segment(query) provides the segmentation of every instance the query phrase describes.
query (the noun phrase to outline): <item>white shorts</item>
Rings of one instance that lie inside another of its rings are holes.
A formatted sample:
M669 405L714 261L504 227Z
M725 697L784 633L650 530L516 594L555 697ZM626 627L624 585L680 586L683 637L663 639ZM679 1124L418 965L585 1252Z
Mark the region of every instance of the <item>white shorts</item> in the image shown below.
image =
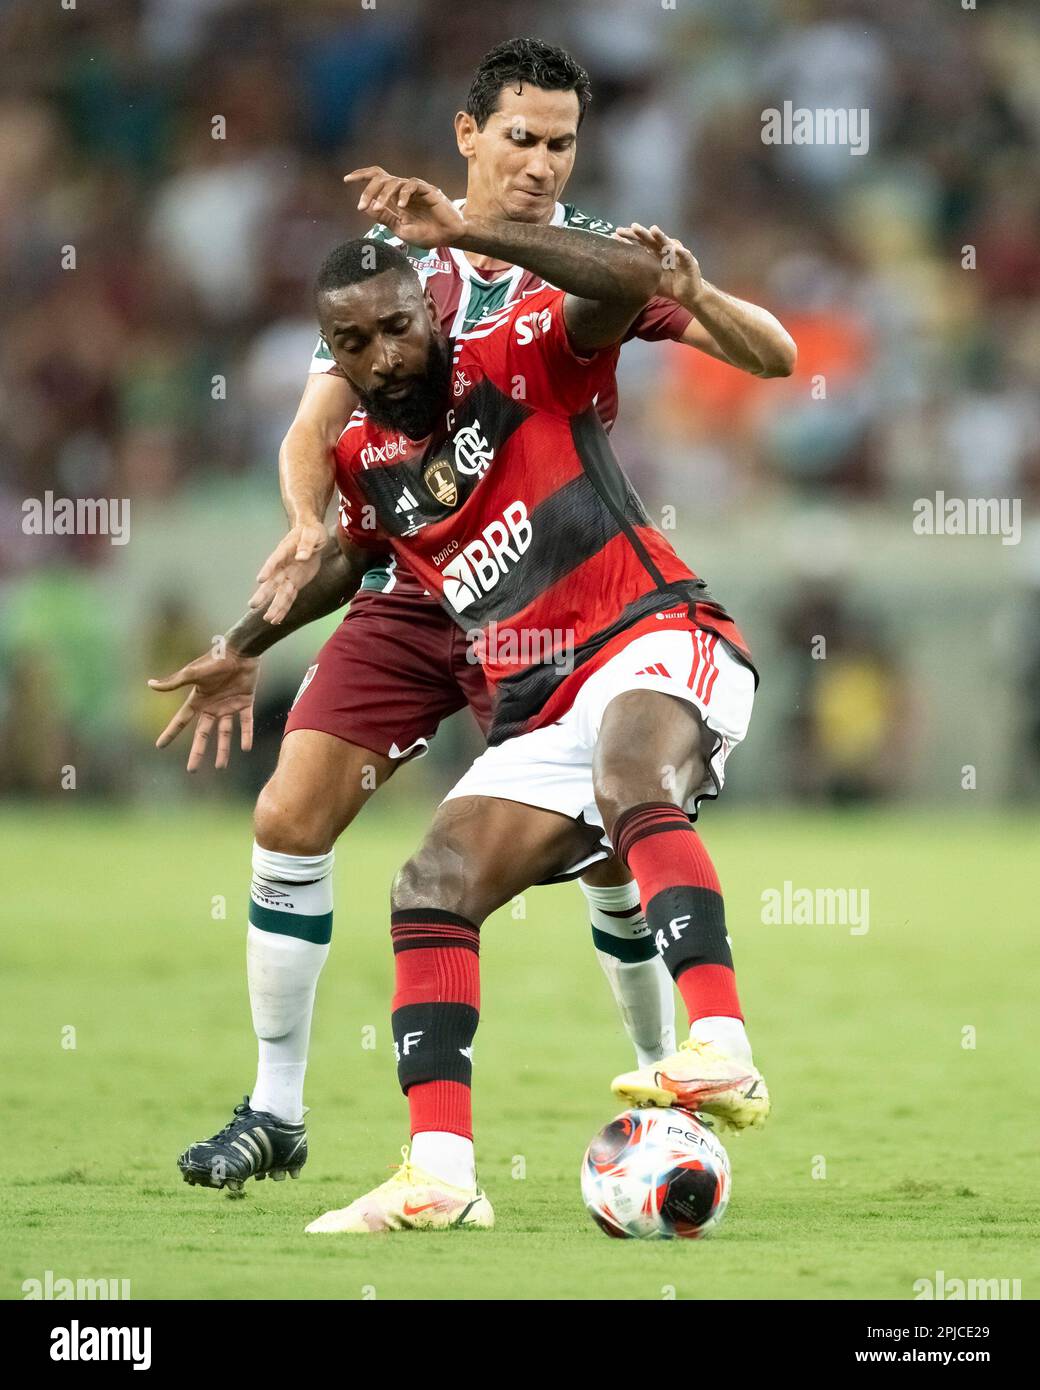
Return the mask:
M606 708L615 697L631 690L649 690L668 694L694 705L716 737L704 783L690 795L683 809L695 820L700 800L716 798L723 785L727 756L747 735L756 683L752 670L733 655L718 634L693 626L648 632L632 640L583 683L573 704L557 722L514 737L482 753L443 800L469 796L495 797L553 811L601 828L604 824L595 800L592 770L593 754ZM605 856L612 849L604 833L601 850L570 869L571 876Z

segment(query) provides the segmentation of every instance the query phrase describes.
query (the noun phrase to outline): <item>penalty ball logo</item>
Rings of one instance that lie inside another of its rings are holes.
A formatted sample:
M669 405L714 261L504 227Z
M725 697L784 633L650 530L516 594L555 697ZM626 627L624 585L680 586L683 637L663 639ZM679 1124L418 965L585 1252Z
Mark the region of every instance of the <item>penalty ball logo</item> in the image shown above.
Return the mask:
M445 597L456 612L462 612L478 598L491 591L508 571L529 548L532 537L532 525L523 501L517 500L505 509L502 520L495 520L484 529L482 537L467 544L460 553L442 572Z

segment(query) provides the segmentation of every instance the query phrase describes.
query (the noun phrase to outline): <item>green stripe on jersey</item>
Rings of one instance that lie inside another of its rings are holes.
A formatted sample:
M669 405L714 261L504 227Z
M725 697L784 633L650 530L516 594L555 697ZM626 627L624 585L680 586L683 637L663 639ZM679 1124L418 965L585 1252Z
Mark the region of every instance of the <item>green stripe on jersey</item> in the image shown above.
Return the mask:
M375 567L368 570L365 574L359 588L363 590L384 591L390 579L390 567Z
M250 898L249 913L249 923L260 930L292 937L321 945L330 943L331 937L333 913L310 915L273 910L262 906Z
M581 229L607 236L612 235L616 230L616 225L605 219L594 217L584 212L572 205L564 205L563 225L567 227Z
M474 280L464 282L464 287L469 290L461 332L467 332L484 318L502 308L507 302L508 292L511 286L511 278L507 275L502 280L486 284Z

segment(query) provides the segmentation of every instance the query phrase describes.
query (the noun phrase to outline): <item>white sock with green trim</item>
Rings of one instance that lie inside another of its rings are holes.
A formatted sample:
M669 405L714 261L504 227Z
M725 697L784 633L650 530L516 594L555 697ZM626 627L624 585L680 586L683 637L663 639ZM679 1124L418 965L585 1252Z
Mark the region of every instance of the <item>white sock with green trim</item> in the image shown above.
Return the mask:
M609 982L641 1067L676 1052L674 985L664 961L657 951L641 908L638 884L634 882L610 887L591 887L579 879L580 887L589 905L593 939L599 961Z
M316 985L328 954L332 925L332 871L335 852L314 856L297 856L268 851L254 843L247 948L247 976L254 1029L258 1040L258 1072L249 1103L254 1110L269 1112L291 1124L303 1119L303 1090Z

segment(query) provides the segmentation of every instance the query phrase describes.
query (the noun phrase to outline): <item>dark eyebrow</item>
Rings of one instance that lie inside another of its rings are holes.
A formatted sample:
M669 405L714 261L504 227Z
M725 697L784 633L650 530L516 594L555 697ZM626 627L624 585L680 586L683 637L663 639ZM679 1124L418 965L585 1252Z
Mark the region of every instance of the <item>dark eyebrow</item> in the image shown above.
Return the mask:
M330 332L334 334L350 333L361 334L362 330L354 323L348 321L344 324L334 323ZM377 320L381 324L408 313L408 309L400 308L382 316Z
M504 132L507 138L512 139L520 138L528 140L538 140L545 139L551 144L563 141L575 142L577 132L567 131L560 134L543 136L525 127L519 137L516 130L515 126L507 126Z

